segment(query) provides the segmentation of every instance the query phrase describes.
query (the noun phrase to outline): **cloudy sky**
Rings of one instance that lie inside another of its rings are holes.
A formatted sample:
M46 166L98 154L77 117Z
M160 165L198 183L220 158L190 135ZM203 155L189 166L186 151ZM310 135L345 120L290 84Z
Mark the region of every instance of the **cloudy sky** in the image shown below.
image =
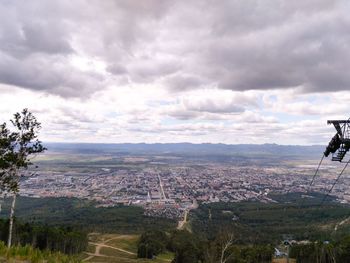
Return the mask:
M325 144L334 132L333 128L326 125L326 119L350 117L350 15L350 2L322 0L297 1L281 0L185 0L174 1L158 0L87 0L27 1L1 0L0 5L0 122L9 120L13 113L28 107L42 123L41 139L45 141L74 142L179 142L308 144Z

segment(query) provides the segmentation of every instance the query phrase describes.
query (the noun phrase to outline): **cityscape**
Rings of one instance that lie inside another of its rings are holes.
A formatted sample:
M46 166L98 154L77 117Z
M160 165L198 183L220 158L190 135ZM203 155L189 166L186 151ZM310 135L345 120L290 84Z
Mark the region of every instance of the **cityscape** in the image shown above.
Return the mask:
M143 207L146 215L164 217L176 219L184 217L184 212L198 207L198 203L255 201L267 203L276 202L270 194L277 194L300 193L307 194L313 192L326 193L335 179L335 175L339 168L331 163L324 165L320 172L324 175L318 177L310 188L310 181L315 171L317 161L310 161L305 165L297 161L281 162L275 165L247 164L234 164L215 162L209 162L198 165L190 164L171 164L150 162L145 165L147 158L143 157L124 157L124 163L133 162L133 166L109 166L105 167L95 166L91 169L83 170L75 168L65 172L60 170L58 165L54 170L37 170L34 176L26 177L22 180L21 185L20 195L39 198L46 197L72 197L90 200L96 202L96 206L134 205ZM337 184L332 192L332 196L336 197L339 202L350 203L350 192L349 181L344 178L342 182Z
M8 1L0 1L0 262L129 263L350 263L350 113L350 75L345 70L350 65L350 0L275 1L249 0L192 1L136 0L59 0Z

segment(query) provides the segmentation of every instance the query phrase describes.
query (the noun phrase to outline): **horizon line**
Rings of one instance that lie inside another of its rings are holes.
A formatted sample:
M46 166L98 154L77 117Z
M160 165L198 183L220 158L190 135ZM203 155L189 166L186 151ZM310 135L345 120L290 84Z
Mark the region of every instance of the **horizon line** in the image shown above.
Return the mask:
M228 146L249 145L254 145L261 146L266 145L287 146L303 146L307 147L316 146L324 146L327 144L289 144L267 143L238 143L234 144L226 143L218 143L204 142L200 143L190 142L109 142L67 142L47 141L48 142L42 141L42 143L55 144L96 144L113 145L128 144L135 145L139 144L152 145L159 144L163 145L168 144L174 144L172 145L179 144L201 145L207 144L212 145L224 145Z

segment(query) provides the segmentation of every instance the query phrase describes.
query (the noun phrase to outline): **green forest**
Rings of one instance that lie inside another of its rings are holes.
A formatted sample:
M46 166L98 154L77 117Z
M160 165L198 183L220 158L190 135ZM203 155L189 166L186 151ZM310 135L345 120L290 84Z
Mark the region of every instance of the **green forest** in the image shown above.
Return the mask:
M161 231L147 231L141 235L138 246L138 257L151 259L155 257L166 250L173 252L175 256L173 262L176 263L212 263L216 262L239 263L271 263L275 250L275 246L271 244L242 244L236 241L234 234L228 228L216 234L214 239L205 239L187 231L173 231L169 233L165 233ZM311 242L304 244L291 244L290 253L290 257L302 263L333 263L338 262L343 263L350 262L350 235L339 240L328 242Z
M256 202L222 203L201 204L199 208L190 212L189 219L188 231L176 231L176 222L172 220L144 216L142 208L133 206L101 207L95 207L95 203L89 201L72 198L35 198L19 197L17 204L17 216L15 221L13 242L17 246L29 245L42 250L47 250L69 254L76 254L85 250L87 242L87 233L93 232L126 234L127 233L142 234L138 243L138 256L142 258L155 258L158 254L168 251L174 253L174 262L178 263L187 262L219 262L222 252L223 245L228 242L229 246L223 255L228 258L226 262L231 263L270 262L274 254L274 248L279 246L284 239L297 240L307 240L311 243L304 244L292 243L290 255L300 262L314 262L315 258L322 258L321 262L334 262L330 259L337 257L342 263L349 256L346 251L350 251L349 244L349 236L350 228L349 224L345 224L334 231L335 225L349 216L350 212L350 207L330 201L319 207L317 196L310 201L309 199L300 207L300 198L296 195L290 196L275 196L281 202L268 204ZM8 222L7 216L9 212L10 199L5 199L0 221L0 239L6 242ZM287 200L293 200L292 204Z
M46 225L30 223L23 223L16 220L14 226L13 244L21 246L30 245L35 248L42 250L47 250L61 252L67 254L77 254L82 252L86 249L87 245L87 234L84 232L75 230L71 227L55 227ZM0 219L0 241L6 242L8 238L8 233L9 221L7 220Z
M197 209L191 212L191 223L193 232L201 236L208 238L213 238L220 230L224 226L233 229L236 234L237 243L266 243L275 244L286 238L298 240L336 240L341 238L350 232L350 225L345 225L334 232L335 225L350 216L350 206L329 201L320 206L320 201L321 195L315 194L313 199L306 199L303 204L298 194L290 194L287 196L283 195L277 197L282 201L278 203L244 202L234 203L214 203L202 205Z
M127 234L132 233L140 233L146 230L155 228L165 230L171 229L176 227L177 221L163 218L154 218L143 215L143 208L134 206L97 207L95 203L90 201L73 198L38 198L18 197L17 202L17 207L16 216L24 222L36 222L54 226L69 226L86 232L123 233ZM11 199L5 199L1 216L6 218L9 213Z

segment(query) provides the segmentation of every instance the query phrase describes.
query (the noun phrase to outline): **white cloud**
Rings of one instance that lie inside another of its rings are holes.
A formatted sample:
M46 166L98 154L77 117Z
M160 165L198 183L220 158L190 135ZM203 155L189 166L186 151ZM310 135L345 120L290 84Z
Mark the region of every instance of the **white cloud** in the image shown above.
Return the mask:
M0 4L0 121L7 121L13 113L27 107L36 114L43 125L42 135L44 140L53 141L131 142L177 142L181 141L239 143L325 143L334 131L324 123L327 118L348 118L348 109L350 76L345 71L349 66L349 3L345 1L293 1L279 0L269 4L262 0L236 1L171 1L155 0L107 1L48 1L36 0L31 2L15 1L5 1Z

